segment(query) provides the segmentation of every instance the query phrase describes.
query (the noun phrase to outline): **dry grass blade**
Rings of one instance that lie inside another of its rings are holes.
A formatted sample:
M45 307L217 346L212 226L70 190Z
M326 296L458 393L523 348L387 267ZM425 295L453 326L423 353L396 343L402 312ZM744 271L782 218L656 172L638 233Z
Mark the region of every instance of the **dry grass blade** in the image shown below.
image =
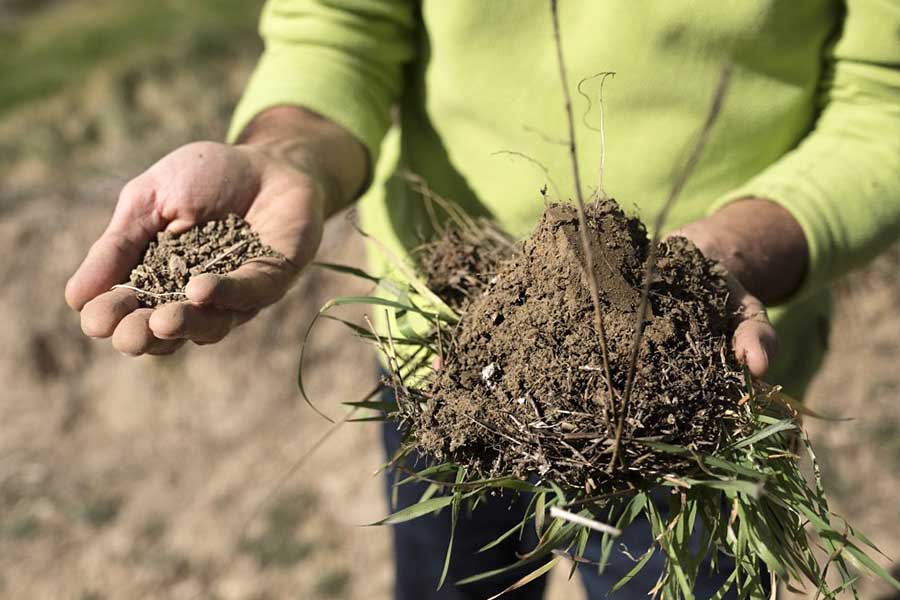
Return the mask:
M186 293L182 292L174 292L156 293L127 284L116 284L109 289L128 289L155 298L162 299L172 297L186 297Z
M551 517L562 519L575 524L587 527L595 531L608 534L614 537L618 537L623 533L620 529L593 519L588 518L571 512L555 506L551 506L549 511Z
M600 158L598 170L597 187L597 195L601 198L607 198L604 185L606 146L605 120L603 94L603 87L608 77L614 77L616 72L606 71L594 75L580 81L577 87L578 92L586 99L588 105L582 117L582 121L587 128L596 131L600 134ZM590 80L600 78L600 82L598 94L599 122L599 127L592 126L588 123L587 118L592 106L592 102L590 97L581 87Z

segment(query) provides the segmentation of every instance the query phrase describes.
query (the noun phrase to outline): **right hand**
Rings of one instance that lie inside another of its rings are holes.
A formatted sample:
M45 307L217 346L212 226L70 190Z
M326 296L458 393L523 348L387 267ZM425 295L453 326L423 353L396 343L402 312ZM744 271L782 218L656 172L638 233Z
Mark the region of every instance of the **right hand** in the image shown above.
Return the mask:
M200 141L175 150L125 186L120 195L110 223L66 285L65 296L69 306L80 313L83 333L94 338L112 338L112 346L126 355L171 354L189 340L202 344L218 342L233 328L283 296L299 274L299 270L313 258L320 242L331 188L327 179L310 170L301 169L256 146L234 146ZM232 212L242 215L265 243L284 255L289 261L253 261L226 275L204 274L193 277L186 288L187 301L161 305L155 309L139 308L134 291L110 287L127 280L132 269L138 264L147 245L161 230L180 232L211 219L221 218Z

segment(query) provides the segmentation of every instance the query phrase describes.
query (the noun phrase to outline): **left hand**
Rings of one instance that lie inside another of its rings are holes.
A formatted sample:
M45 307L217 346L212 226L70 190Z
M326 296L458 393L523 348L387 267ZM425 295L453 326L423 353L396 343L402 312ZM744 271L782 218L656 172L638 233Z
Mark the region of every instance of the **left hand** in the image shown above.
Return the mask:
M768 200L756 198L746 198L730 203L714 214L671 232L669 236L681 236L691 240L706 257L720 262L727 271L732 305L739 321L733 337L733 348L739 362L746 364L754 376L761 377L765 375L777 349L776 333L768 318L764 302L775 302L785 300L800 287L807 268L808 250L802 229L786 209Z

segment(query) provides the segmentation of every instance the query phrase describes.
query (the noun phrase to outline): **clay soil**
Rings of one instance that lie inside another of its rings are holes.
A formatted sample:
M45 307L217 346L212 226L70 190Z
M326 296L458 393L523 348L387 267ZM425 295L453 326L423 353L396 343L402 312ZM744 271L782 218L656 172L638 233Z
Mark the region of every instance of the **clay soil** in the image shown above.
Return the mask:
M131 273L129 285L138 289L137 296L142 307L151 307L183 298L185 287L192 276L207 273L225 274L232 271L248 261L268 257L274 260L284 260L280 254L260 241L258 236L244 219L233 213L221 220L215 220L193 227L182 233L160 232L155 241L150 242L141 262Z
M682 471L690 464L673 463L671 456L652 452L637 440L650 439L683 445L700 452L712 452L727 434L742 427L736 404L742 395L742 374L729 349L734 321L728 307L728 287L721 271L684 238L673 238L661 244L633 391L627 405L618 459L613 461L617 424L628 369L649 241L642 223L626 216L613 200L588 205L587 216L607 338L614 400L610 401L585 271L576 210L570 205L550 205L532 235L507 259L497 264L476 254L468 242L454 248L452 236L445 235L436 245L442 260L427 252L429 280L469 282L464 314L440 372L429 389L427 406L411 430L421 450L439 459L470 465L483 477L540 475L575 487L586 487L620 473L644 476ZM458 306L461 287L443 286L436 289ZM441 277L440 267L453 269Z

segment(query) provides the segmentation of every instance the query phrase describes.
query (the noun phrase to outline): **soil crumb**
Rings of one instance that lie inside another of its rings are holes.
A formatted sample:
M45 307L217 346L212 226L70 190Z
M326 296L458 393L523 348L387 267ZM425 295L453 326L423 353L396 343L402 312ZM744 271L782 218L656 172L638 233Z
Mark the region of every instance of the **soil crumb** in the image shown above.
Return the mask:
M267 257L285 260L281 254L261 242L258 236L244 219L232 212L225 219L210 221L179 234L163 231L158 234L155 241L151 241L140 264L131 272L129 285L146 292L136 292L141 306L152 308L164 303L182 300L186 284L192 276L204 273L224 274L232 271L250 260Z
M693 462L652 450L642 439L679 444L703 453L713 452L728 433L742 428L742 373L729 347L734 325L728 306L728 288L722 270L682 237L661 242L632 396L626 408L618 459L612 462L616 427L625 385L649 242L643 223L626 215L613 200L602 200L587 207L587 218L608 343L614 398L610 399L603 370L575 208L565 204L550 204L532 235L503 261L477 261L477 251L467 244L448 251L453 239L442 239L443 259L432 258L432 264L451 265L442 272L456 273L434 289L459 307L461 295L468 302L445 358L444 368L434 376L430 389L424 390L425 407L413 418L410 431L417 448L428 456L470 466L483 477L536 475L586 490L613 477L619 480L685 471ZM481 276L478 271L486 263L491 276Z

